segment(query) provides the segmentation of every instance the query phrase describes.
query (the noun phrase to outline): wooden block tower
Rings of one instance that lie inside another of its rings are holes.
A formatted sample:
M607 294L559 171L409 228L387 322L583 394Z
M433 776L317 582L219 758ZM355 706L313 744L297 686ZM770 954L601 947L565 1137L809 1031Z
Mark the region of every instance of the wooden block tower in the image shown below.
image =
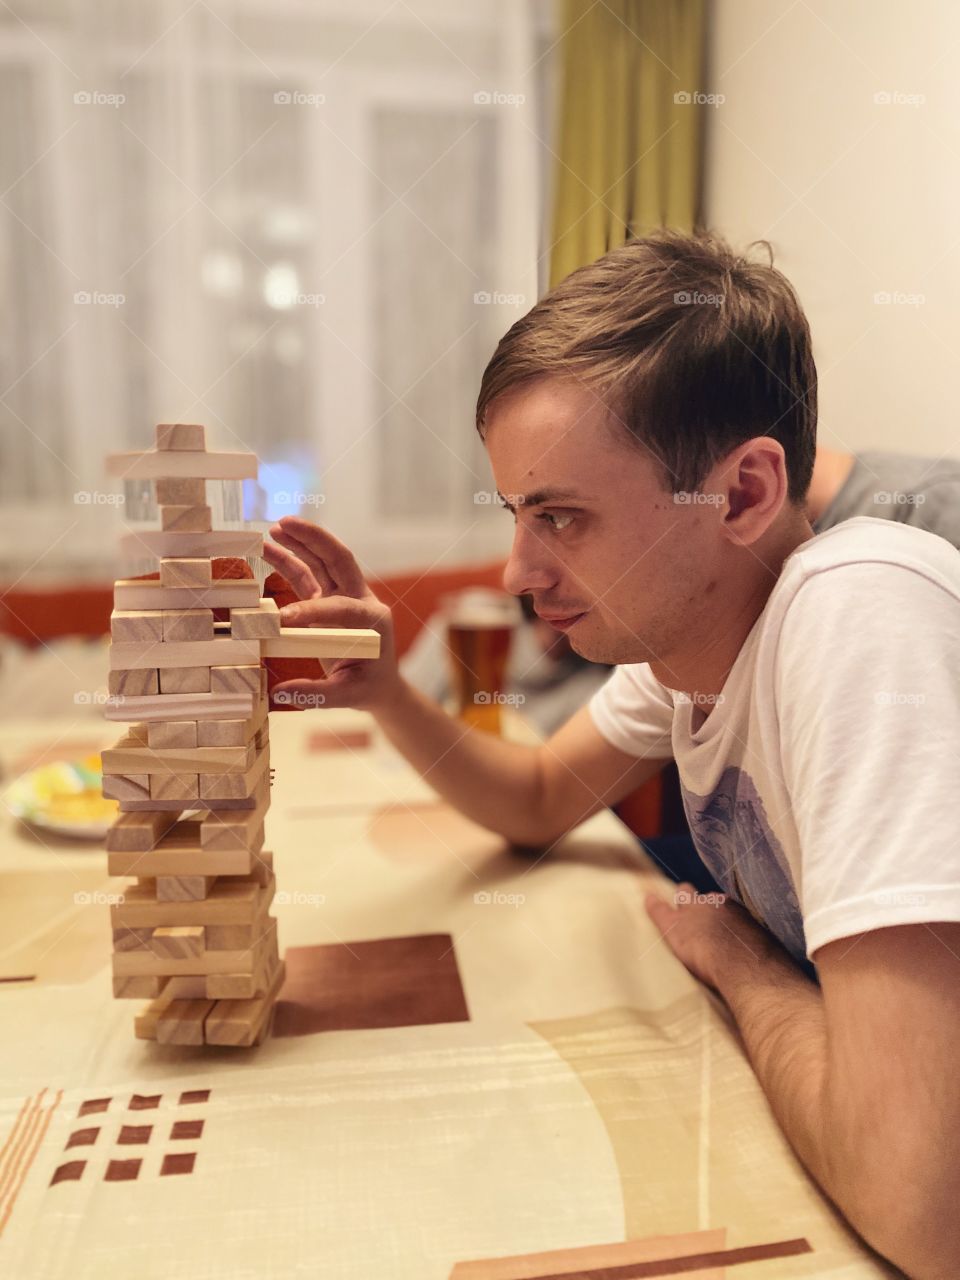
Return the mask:
M111 624L108 719L133 723L117 744L102 753L104 795L118 800L121 812L107 836L109 874L135 876L112 909L114 996L153 1000L134 1022L137 1037L173 1044L250 1046L264 1039L284 976L275 920L268 914L275 889L272 854L264 848L264 822L270 800L267 676L262 657L373 658L379 655L379 635L370 630L282 628L275 602L261 598L256 579L213 580L211 557L259 555L263 536L249 531L213 531L204 482L257 477L257 460L254 454L206 452L203 426L190 424L160 424L154 451L109 456L110 475L155 481L161 531L127 533L124 549L159 560L159 579L117 580ZM228 611L228 620L215 621L215 611Z

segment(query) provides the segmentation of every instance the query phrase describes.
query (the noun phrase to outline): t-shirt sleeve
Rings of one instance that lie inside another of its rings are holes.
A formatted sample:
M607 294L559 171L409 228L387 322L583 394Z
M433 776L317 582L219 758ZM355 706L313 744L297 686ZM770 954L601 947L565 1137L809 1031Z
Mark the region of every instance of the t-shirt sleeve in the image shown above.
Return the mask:
M619 665L608 680L593 696L588 705L595 725L604 738L615 747L631 756L669 759L673 755L671 734L674 712L673 698L652 673L648 664Z
M888 563L860 564L817 573L799 588L785 615L778 648L775 678L783 770L800 842L800 899L809 956L828 942L877 928L934 921L960 921L960 853L955 820L960 734L960 593L912 568Z

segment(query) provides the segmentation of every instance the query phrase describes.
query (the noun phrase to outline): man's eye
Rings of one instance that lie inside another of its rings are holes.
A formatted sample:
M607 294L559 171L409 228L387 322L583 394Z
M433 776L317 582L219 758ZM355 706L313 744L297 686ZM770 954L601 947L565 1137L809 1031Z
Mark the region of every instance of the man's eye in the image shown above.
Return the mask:
M537 519L547 521L552 529L556 531L560 531L567 528L574 518L571 514L560 514L545 512L539 515Z

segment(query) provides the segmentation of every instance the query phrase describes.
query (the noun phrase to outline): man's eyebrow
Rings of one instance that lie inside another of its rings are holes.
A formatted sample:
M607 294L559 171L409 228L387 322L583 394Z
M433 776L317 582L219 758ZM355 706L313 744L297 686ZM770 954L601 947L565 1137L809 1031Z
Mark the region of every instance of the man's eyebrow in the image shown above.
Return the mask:
M575 501L581 502L585 500L583 496L570 491L549 488L539 490L527 495L514 494L504 495L498 492L497 497L507 509L515 513L517 507L530 508L553 503Z

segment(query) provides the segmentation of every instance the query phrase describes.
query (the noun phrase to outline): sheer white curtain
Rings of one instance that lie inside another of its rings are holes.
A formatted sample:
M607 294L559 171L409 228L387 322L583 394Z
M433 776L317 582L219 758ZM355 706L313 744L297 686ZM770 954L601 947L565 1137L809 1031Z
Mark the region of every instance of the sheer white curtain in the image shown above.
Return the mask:
M504 550L510 520L474 496L493 486L471 422L479 374L500 333L535 300L544 143L537 87L550 60L543 12L521 0L276 3L185 0L130 4L129 0L13 0L0 8L0 253L6 304L0 317L0 580L110 573L119 514L101 475L104 452L147 445L156 420L204 421L213 448L254 448L264 461L258 511L270 515L301 509L328 523L376 570L478 559Z

